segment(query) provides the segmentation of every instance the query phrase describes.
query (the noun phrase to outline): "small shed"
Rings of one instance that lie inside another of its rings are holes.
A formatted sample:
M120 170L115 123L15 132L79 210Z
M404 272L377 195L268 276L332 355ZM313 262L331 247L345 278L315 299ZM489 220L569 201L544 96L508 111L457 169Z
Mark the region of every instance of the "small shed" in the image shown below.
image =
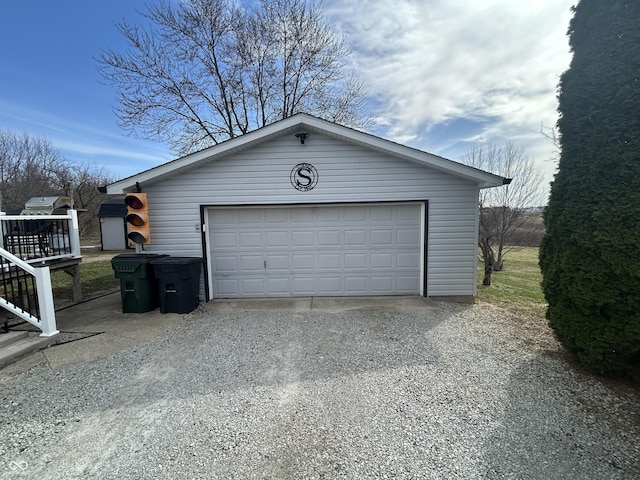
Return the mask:
M125 216L126 218L127 210L123 198L109 200L101 204L98 214L100 224L101 246L101 250L105 251L118 250L124 250L128 247L127 242Z
M502 186L508 179L306 114L298 114L262 128L108 185L107 194L123 194L140 188L148 197L151 244L144 246L145 252L204 258L200 292L201 299L261 297L416 295L473 302L477 287L477 244L479 213L478 198L480 189Z

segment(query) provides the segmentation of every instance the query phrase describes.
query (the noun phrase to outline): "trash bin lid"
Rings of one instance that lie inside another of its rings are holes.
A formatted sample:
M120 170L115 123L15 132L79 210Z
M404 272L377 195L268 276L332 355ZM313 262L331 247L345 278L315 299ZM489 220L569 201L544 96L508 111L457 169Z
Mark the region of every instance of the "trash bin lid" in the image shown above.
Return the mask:
M127 252L123 254L119 254L112 258L112 261L116 260L117 261L132 261L145 262L149 262L155 259L166 257L168 255L160 254L150 254L134 253L128 254Z
M151 261L150 264L154 269L157 278L165 278L168 274L171 278L173 274L177 274L179 278L187 278L190 276L195 275L199 276L202 268L203 259L199 257L172 257L168 256L163 258Z
M150 263L152 259L159 259L167 255L155 254L137 254L120 254L112 258L111 262L112 268L116 273L117 277L123 274L128 277L131 273L138 272L135 276L145 276L147 272L153 273L153 267Z
M204 260L200 257L183 257L165 256L165 257L154 259L152 259L150 263L155 264L164 264L185 265L195 263L199 263Z

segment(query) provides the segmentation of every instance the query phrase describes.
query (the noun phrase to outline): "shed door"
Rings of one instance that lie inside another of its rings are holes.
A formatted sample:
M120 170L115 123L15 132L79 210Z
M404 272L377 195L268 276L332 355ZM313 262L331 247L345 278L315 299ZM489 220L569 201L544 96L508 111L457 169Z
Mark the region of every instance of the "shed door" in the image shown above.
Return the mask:
M364 205L210 208L208 212L208 234L211 265L211 285L214 298L224 298L282 296L345 296L418 294L420 289L421 204L383 204L379 205Z

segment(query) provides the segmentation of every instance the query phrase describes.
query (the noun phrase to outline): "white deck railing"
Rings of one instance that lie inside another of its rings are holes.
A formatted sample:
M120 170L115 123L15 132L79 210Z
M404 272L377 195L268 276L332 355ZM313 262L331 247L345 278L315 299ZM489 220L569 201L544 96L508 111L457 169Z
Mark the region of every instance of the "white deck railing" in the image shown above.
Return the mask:
M43 262L66 258L81 258L77 210L68 210L67 215L8 215L0 214L0 246L22 260L28 263Z
M32 266L4 249L0 248L1 265L0 280L0 306L17 316L39 328L42 332L40 337L49 337L59 333L56 326L55 313L49 267L45 265L39 266Z
M59 333L56 327L55 313L49 265L61 260L82 258L81 252L77 214L76 210L68 210L67 215L8 215L0 214L0 306L17 316L39 328L42 332L40 336L48 337Z

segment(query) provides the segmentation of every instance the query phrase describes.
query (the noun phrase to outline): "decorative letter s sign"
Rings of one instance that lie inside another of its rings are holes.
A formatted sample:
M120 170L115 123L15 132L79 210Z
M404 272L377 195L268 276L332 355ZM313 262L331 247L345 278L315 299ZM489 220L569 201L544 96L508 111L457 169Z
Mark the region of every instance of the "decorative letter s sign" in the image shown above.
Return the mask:
M310 191L315 187L318 181L318 175L317 171L313 165L306 163L300 163L293 168L290 174L290 180L293 187L300 191Z

